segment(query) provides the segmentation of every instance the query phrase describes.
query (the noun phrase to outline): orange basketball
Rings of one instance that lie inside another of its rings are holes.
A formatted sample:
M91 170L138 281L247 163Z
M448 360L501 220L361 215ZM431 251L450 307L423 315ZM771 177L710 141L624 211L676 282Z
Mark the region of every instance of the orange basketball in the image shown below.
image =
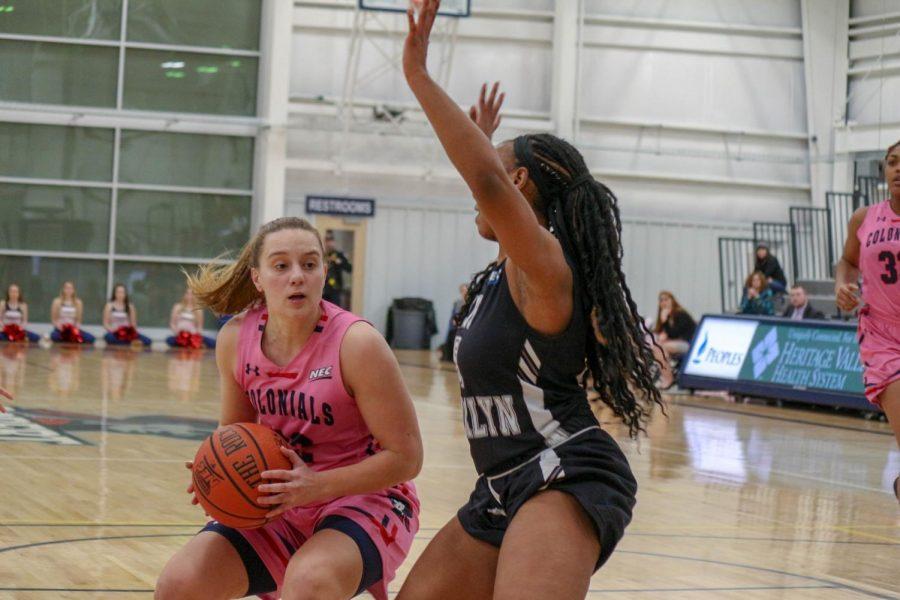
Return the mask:
M257 488L263 481L261 472L278 469L290 470L292 466L290 461L279 449L288 444L281 435L266 426L254 423L236 423L217 428L201 445L194 459L192 477L195 493L201 505L212 518L229 527L250 529L260 527L269 521L265 516L275 506L259 504Z

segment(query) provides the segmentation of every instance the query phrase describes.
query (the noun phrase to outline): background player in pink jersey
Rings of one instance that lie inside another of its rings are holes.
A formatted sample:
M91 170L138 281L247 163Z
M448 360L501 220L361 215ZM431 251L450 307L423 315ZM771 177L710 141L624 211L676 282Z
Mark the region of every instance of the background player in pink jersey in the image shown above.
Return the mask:
M326 272L322 242L316 230L304 219L282 217L263 226L232 265L205 267L190 283L199 301L218 313L237 314L220 332L216 352L221 381L222 424L259 421L281 432L297 452L287 451L294 469L262 473L271 482L259 488L271 495L273 521L256 530L234 530L213 521L170 560L157 583L156 598L230 598L277 593L287 600L349 598L365 589L381 600L387 600L386 586L409 550L418 525L418 501L409 480L421 470L422 446L415 413L396 360L381 335L370 324L321 299Z
M866 396L872 402L882 407L900 445L900 272L900 170L900 141L887 149L884 164L884 171L891 198L874 205L859 208L851 217L843 255L838 265L836 279L836 301L841 310L849 312L860 306L858 335L863 366ZM894 493L900 501L900 476L894 481ZM862 294L857 283L862 274Z

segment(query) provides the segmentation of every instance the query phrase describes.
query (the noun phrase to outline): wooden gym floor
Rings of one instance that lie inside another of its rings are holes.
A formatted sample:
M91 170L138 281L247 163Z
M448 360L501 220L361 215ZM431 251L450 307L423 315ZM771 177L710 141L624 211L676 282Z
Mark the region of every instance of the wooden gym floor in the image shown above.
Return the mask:
M891 478L900 470L900 455L885 424L837 414L728 403L721 399L671 395L670 419L656 419L647 439L632 443L618 426L609 426L628 456L640 484L635 518L613 557L593 579L589 598L642 599L767 598L900 598L900 508L888 491ZM212 353L22 348L0 347L0 383L17 393L9 414L0 418L0 598L151 598L155 579L168 557L202 526L204 517L183 492L189 479L182 463L191 456L218 416L217 376ZM466 499L475 479L461 425L456 373L426 352L400 352L399 357L418 412L426 449L425 466L417 482L423 505L420 531L411 556L390 588L396 590L425 544Z

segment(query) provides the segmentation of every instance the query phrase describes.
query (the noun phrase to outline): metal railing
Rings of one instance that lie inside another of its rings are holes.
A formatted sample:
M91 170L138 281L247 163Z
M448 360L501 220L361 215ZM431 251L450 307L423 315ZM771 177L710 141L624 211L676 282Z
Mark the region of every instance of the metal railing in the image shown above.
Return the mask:
M857 176L855 185L856 191L860 196L861 205L872 205L880 202L885 198L887 193L884 181L881 177L871 176Z
M862 203L862 199L861 195L857 193L835 192L826 192L826 204L831 213L831 227L835 261L839 259L842 254L847 235L848 225L850 219L853 213Z
M789 211L793 234L793 254L796 268L793 278L789 279L791 283L801 280L825 280L833 278L834 255L835 251L832 232L831 211L827 208L791 207Z
M794 247L794 227L792 223L763 222L753 222L754 244L765 243L769 246L769 252L779 260L788 282L794 281L797 270L797 259Z
M753 267L756 240L749 238L740 238L724 237L718 240L719 250L720 288L722 313L734 313L739 309L745 281L750 274Z

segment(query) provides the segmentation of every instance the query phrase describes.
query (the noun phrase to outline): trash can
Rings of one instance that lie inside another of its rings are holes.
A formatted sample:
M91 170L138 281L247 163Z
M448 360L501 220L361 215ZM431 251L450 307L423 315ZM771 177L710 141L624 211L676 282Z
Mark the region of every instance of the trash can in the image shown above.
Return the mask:
M432 301L421 298L400 298L394 300L388 312L386 338L392 348L399 349L430 349L431 338L437 331Z

